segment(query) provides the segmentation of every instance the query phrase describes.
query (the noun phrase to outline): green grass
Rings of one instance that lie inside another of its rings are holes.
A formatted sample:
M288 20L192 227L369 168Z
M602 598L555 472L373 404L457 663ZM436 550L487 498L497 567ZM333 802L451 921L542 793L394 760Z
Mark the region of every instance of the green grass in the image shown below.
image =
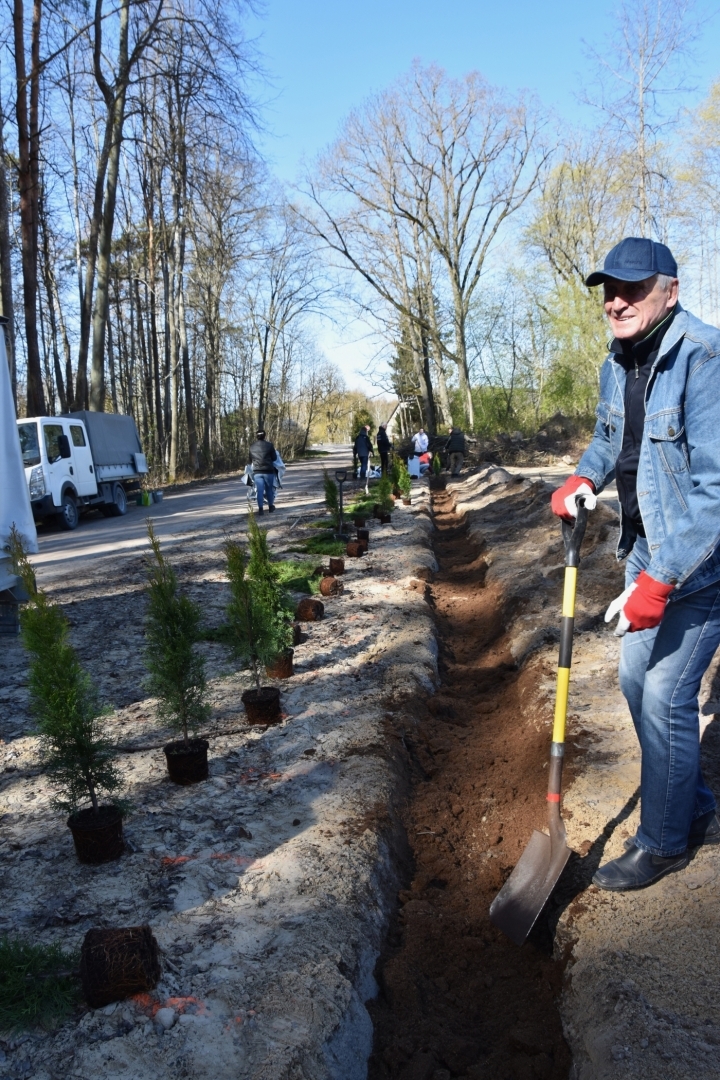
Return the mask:
M357 516L371 517L373 513L373 508L378 500L373 496L371 488L371 494L367 498L363 497L358 499L345 509L345 517L351 520Z
M224 623L215 627L200 627L200 640L218 643L228 646L232 645L234 641L234 636L229 623Z
M333 524L329 517L310 523L307 527L315 529L321 529L326 531L333 528Z
M70 1014L80 999L80 979L67 974L78 967L79 956L63 950L60 945L34 944L21 937L9 937L5 935L0 938L0 1030L9 1032L37 1026L50 1027L57 1024Z
M344 554L346 549L346 544L333 538L335 534L328 532L323 536L313 537L300 543L290 550L307 554L325 556L340 556Z
M319 576L313 573L321 565L315 560L283 560L273 564L280 570L280 582L284 589L294 592L302 592L312 595L319 592Z

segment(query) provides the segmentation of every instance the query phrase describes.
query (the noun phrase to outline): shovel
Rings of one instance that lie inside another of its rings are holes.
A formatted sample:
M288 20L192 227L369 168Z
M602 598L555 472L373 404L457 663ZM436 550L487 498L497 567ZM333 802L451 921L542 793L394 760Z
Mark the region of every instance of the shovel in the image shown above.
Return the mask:
M565 567L561 633L557 677L556 699L550 761L547 798L549 835L536 829L510 876L492 903L490 909L490 921L500 929L517 945L523 944L559 879L571 853L566 842L566 831L560 814L561 786L570 671L571 664L576 586L580 547L585 532L588 512L580 496L577 500L577 515L574 527L563 520L562 531L565 548Z

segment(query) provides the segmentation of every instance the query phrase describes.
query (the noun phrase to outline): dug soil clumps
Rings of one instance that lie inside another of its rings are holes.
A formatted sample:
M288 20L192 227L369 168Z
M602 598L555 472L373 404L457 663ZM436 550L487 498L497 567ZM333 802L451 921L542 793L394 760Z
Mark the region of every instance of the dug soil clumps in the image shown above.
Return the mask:
M406 889L399 894L400 905L377 976L382 991L370 1008L375 1024L375 1044L369 1075L372 1080L412 1077L511 1080L540 1077L556 1080L570 1076L571 1060L558 1009L564 967L552 956L552 937L545 912L522 950L489 923L488 909L536 827L544 827L551 697L538 698L538 683L554 674L541 665L534 650L552 634L561 591L562 544L542 485L516 487L504 473L500 492L488 477L487 522L478 523L478 514L457 516L451 491L435 493L435 553L440 567L425 595L435 611L441 681L437 695L417 701L401 721L399 734L408 750L414 781L406 822L416 868ZM508 545L508 559L496 552L486 538L495 527ZM596 521L587 546L597 547L607 510ZM527 621L534 610L538 617L530 634ZM569 752L567 776L572 777L573 753ZM516 576L506 573L515 557Z
M295 619L299 622L313 622L318 621L324 617L324 606L321 601L311 598L305 598L298 604L295 615Z
M81 952L80 974L84 998L92 1008L99 1008L139 993L147 992L155 987L161 975L158 945L148 925L117 929L90 928L84 939Z

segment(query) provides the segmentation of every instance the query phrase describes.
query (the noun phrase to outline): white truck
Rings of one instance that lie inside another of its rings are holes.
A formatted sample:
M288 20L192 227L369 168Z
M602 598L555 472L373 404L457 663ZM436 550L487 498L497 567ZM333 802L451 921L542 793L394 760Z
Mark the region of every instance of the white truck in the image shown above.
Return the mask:
M149 472L133 416L98 412L78 411L55 417L39 417L17 421L23 460L34 519L38 522L53 515L64 528L71 530L77 527L81 513L96 508L108 517L126 514L128 493L140 488L140 477Z

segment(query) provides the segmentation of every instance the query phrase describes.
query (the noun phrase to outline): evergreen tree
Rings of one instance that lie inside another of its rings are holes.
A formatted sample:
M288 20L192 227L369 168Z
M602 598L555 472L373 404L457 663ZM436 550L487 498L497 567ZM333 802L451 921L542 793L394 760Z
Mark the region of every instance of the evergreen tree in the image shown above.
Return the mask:
M11 557L30 598L20 614L22 640L31 657L29 679L30 705L40 736L40 751L44 770L56 792L54 803L61 811L74 812L89 797L94 814L98 814L102 795L112 796L122 785L121 777L115 762L117 750L103 731L102 720L111 710L101 708L98 694L69 640L69 624L60 607L37 589L34 572L28 560L17 531L13 530L10 541Z
M231 593L231 601L227 610L228 621L231 628L231 647L236 658L252 667L257 688L260 689L260 666L270 664L290 645L292 633L285 608L283 591L279 579L279 572L270 559L266 532L258 527L254 514L250 512L248 525L249 543L249 556L238 542L231 539L226 540L224 547Z
M147 644L146 663L150 676L147 687L158 699L158 713L161 719L182 734L183 741L188 747L190 733L194 734L208 717L210 709L206 702L206 682L204 658L197 654L194 647L199 639L200 621L200 608L187 597L179 593L176 575L164 557L150 521L148 521L148 534L154 558L149 567L148 608L145 631Z

